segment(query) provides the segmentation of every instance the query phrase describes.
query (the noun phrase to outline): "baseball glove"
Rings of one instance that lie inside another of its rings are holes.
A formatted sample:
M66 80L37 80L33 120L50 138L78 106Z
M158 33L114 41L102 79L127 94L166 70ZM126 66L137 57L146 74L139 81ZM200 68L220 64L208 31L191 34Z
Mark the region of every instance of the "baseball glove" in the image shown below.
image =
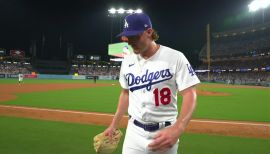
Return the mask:
M121 131L118 129L116 129L113 134L111 140L109 136L106 136L102 133L99 134L94 137L94 148L97 154L109 154L113 153L116 149L120 140L122 135L123 135Z

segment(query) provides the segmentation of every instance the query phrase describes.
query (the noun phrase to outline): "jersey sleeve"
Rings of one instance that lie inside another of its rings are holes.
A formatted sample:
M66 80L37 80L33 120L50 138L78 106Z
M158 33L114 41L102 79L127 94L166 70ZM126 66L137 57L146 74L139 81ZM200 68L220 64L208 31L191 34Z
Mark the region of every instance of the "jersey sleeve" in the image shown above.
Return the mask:
M125 62L124 61L126 60L123 60L121 65L119 77L119 82L122 88L125 89L129 89L128 86L125 76L124 72L125 68Z
M182 91L190 87L199 83L200 83L200 81L197 76L195 72L187 59L184 55L185 54L180 53L177 63L176 70L176 81L177 87L179 91Z

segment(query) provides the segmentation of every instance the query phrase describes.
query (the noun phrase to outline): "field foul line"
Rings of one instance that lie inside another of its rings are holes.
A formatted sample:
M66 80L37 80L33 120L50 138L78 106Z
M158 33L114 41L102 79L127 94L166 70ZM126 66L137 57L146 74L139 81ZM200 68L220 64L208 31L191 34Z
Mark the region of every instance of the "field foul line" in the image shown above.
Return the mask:
M5 105L0 105L0 107L12 108L17 109L24 109L31 110L31 109L43 111L51 111L65 113L70 113L81 114L90 115L107 116L114 117L114 115L112 114L100 113L96 113L77 111L64 110L54 109L48 109L32 107L13 106ZM190 121L193 122L206 123L223 124L227 124L242 125L259 126L263 126L270 127L270 124L261 124L257 123L243 122L234 122L232 121L228 122L224 121L220 121L202 120L194 120L194 119ZM123 117L127 117L129 116L125 116Z

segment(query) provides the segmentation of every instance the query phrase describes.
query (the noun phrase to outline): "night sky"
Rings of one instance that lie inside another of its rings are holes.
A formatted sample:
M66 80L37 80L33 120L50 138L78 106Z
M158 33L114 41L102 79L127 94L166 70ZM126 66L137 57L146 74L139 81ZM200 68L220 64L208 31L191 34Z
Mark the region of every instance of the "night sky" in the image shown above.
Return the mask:
M107 47L110 42L111 27L113 24L113 43L119 42L115 36L120 32L119 17L112 18L108 16L108 9L112 7L118 8L122 7L126 9L133 8L131 9L142 8L144 12L148 14L152 20L153 27L157 30L160 36L158 43L168 46L181 51L190 56L201 49L206 40L205 32L206 24L210 23L213 31L217 32L241 27L250 26L252 15L248 11L248 5L251 0L177 0L173 1L167 0L128 0L124 1L117 0L113 1L107 0L75 0L71 1L67 0L0 0L0 17L1 21L0 30L0 48L11 49L22 49L28 52L31 40L36 40L40 45L43 33L46 41L46 52L49 56L54 54L59 56L63 55L67 51L58 51L57 47L59 44L59 36L62 35L63 47L68 42L74 44L74 54L94 54L107 55ZM254 15L255 22L261 23L261 13L259 12ZM269 22L269 7L265 12L265 20Z

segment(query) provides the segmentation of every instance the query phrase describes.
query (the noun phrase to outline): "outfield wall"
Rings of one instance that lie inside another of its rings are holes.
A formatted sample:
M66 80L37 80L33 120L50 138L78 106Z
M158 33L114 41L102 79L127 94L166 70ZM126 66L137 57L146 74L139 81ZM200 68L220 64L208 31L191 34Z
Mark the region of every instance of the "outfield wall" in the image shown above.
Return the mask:
M29 78L46 79L64 79L77 80L81 80L94 79L95 76L91 75L63 75L47 74L34 74L36 75L30 74L24 74L24 78ZM101 76L96 76L98 80L116 80L117 78L117 76L111 76L99 75ZM18 74L0 74L0 78L18 78Z
M116 76L108 76L102 75L98 76L88 75L63 75L45 74L34 74L36 75L30 74L24 74L24 78L29 78L46 79L62 79L79 80L93 80L95 76L97 80L118 80L118 77ZM270 87L270 83L265 81L257 82L242 82L237 80L232 84L238 85L246 85L261 86ZM0 74L0 78L18 78L18 74ZM225 81L221 80L212 80L211 83L216 83L229 84ZM203 82L210 82L206 80L204 80L200 80ZM229 83L231 84L233 83Z

